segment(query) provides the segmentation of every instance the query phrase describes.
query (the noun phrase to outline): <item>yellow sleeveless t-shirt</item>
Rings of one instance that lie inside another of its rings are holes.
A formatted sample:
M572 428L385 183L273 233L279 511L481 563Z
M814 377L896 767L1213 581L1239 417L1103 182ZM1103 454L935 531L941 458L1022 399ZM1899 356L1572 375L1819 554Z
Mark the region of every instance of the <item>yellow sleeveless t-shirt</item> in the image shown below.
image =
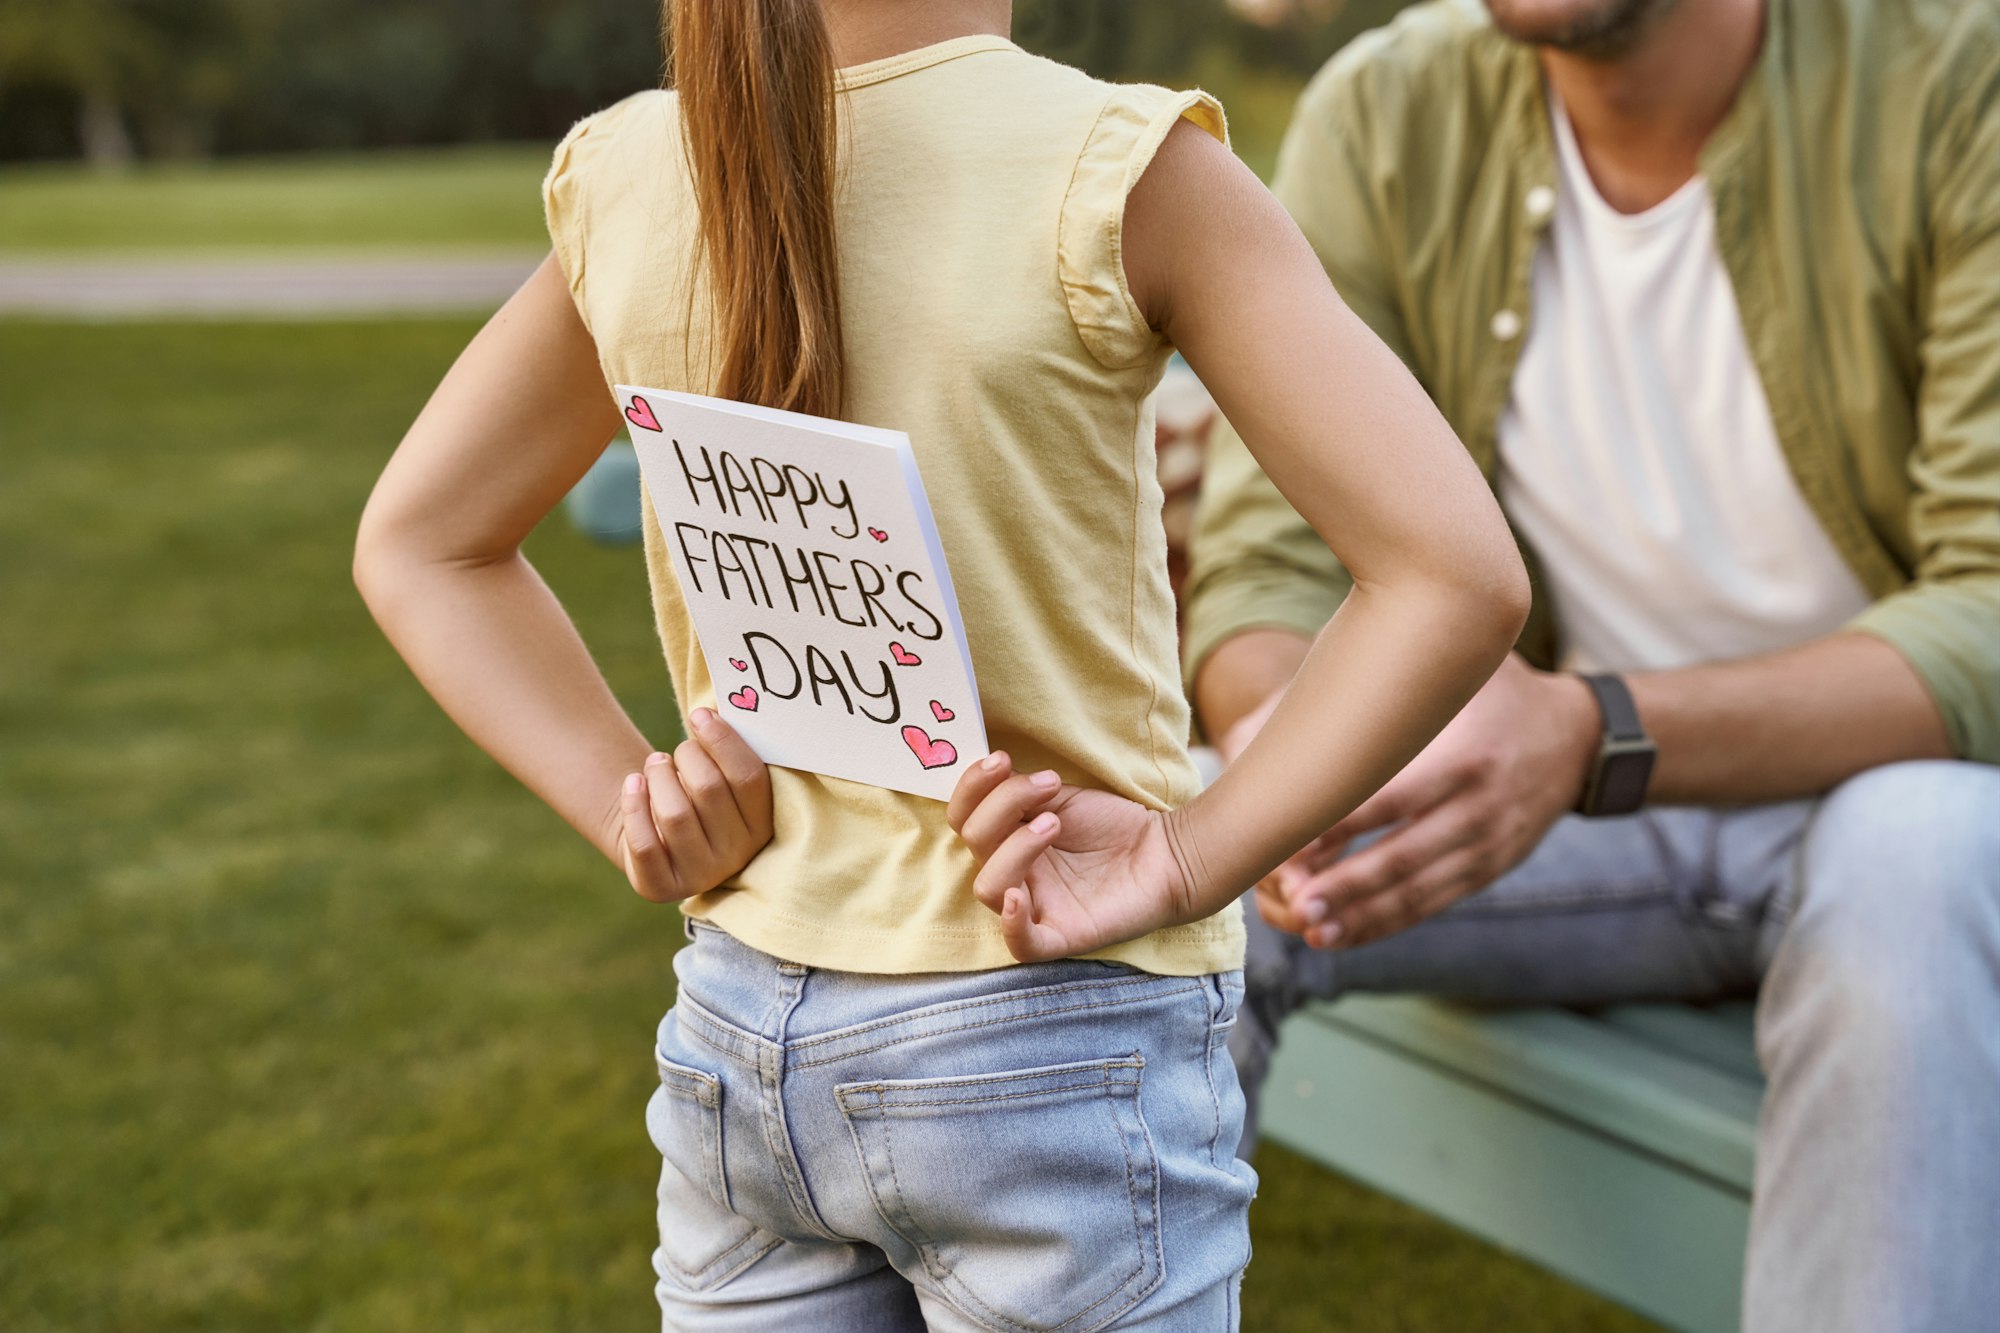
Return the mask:
M1171 349L1147 324L1126 286L1120 246L1125 199L1167 132L1182 116L1223 139L1222 110L1206 94L1106 84L993 37L967 37L841 71L837 208L847 419L909 434L960 600L992 747L1009 751L1021 772L1053 767L1065 782L1107 790L1160 810L1187 802L1199 788L1187 750L1190 714L1180 687L1149 398ZM978 970L1011 965L995 917L970 892L976 865L934 801L796 770L773 768L775 838L730 884L685 902L683 910L772 955L807 965L871 973ZM696 242L696 207L671 91L639 94L579 123L557 149L544 193L553 245L609 381L710 393L713 365ZM1193 975L1241 966L1241 914L1234 903L1219 915L1094 954L1156 973ZM655 612L673 686L684 710L717 702L650 503L644 537Z

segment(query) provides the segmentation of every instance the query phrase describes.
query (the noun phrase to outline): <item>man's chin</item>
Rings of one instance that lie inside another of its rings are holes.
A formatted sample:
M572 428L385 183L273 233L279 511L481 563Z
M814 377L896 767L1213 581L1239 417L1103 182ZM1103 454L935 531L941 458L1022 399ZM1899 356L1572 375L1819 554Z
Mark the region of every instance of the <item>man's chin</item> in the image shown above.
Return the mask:
M1676 0L1484 0L1498 31L1517 41L1594 59L1613 59L1629 51L1663 12L1672 7Z

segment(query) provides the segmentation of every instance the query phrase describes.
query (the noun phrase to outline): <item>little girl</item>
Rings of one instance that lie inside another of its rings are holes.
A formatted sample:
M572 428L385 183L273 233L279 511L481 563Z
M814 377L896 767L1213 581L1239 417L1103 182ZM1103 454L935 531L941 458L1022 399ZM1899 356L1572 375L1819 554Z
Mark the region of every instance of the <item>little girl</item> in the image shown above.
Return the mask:
M672 7L673 90L636 96L580 123L558 148L545 192L554 253L459 358L389 464L361 522L356 580L394 644L458 724L597 846L648 900L680 902L693 942L677 956L678 1000L660 1025L649 1129L662 1154L656 1288L667 1328L698 1330L1214 1330L1234 1327L1254 1175L1234 1157L1243 1105L1223 1045L1240 993L1240 892L1366 797L1424 745L1502 659L1525 612L1526 578L1488 489L1416 384L1343 306L1288 217L1224 146L1222 112L1205 94L1105 84L1011 45L1008 0L681 0ZM651 752L519 546L619 429L615 382L683 389L899 429L911 436L960 598L994 754L967 771L949 805L800 771L768 770L724 722L651 509L646 556L667 665L692 733L671 755ZM1206 793L1189 760L1147 399L1173 346L1195 367L1272 477L1352 570L1356 584L1260 737Z

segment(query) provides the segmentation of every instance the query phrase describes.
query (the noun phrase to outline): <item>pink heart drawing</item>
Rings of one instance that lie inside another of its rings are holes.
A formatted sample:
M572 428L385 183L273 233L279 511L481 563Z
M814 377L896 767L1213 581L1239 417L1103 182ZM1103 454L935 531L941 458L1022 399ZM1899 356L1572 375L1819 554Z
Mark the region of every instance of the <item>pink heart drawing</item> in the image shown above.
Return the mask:
M932 699L929 706L936 720L941 723L952 721L955 717L955 712L938 701Z
M727 701L738 709L753 712L757 710L759 702L759 696L754 687L746 685L737 691L727 696Z
M649 431L660 432L662 429L647 400L635 394L624 414L631 423Z
M732 657L727 660L729 664L734 670L741 671L747 670L747 663L741 660Z
M877 542L886 542L888 535L886 531L872 526L867 529L869 535Z
M920 665L922 660L918 655L906 649L898 642L892 642L889 646L893 659L898 665L907 666L913 666Z
M924 769L947 767L955 763L958 757L956 749L949 741L941 739L933 740L921 727L911 725L901 728L901 734L903 739Z

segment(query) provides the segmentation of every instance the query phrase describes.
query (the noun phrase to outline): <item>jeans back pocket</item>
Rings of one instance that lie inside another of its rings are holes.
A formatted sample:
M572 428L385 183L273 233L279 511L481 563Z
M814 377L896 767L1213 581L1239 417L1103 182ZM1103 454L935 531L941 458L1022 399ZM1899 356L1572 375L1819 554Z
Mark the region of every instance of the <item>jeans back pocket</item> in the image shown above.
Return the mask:
M1143 1058L1136 1056L969 1077L846 1083L835 1092L854 1139L876 1208L886 1226L916 1251L925 1272L966 1316L999 1333L1084 1333L1111 1323L1157 1287L1163 1273L1159 1226L1159 1166L1139 1107Z
M780 1243L780 1239L732 1210L723 1155L722 1084L718 1076L675 1063L655 1052L660 1082L647 1111L648 1130L663 1160L658 1197L659 1259L662 1276L670 1275L689 1291L707 1290L728 1281Z

